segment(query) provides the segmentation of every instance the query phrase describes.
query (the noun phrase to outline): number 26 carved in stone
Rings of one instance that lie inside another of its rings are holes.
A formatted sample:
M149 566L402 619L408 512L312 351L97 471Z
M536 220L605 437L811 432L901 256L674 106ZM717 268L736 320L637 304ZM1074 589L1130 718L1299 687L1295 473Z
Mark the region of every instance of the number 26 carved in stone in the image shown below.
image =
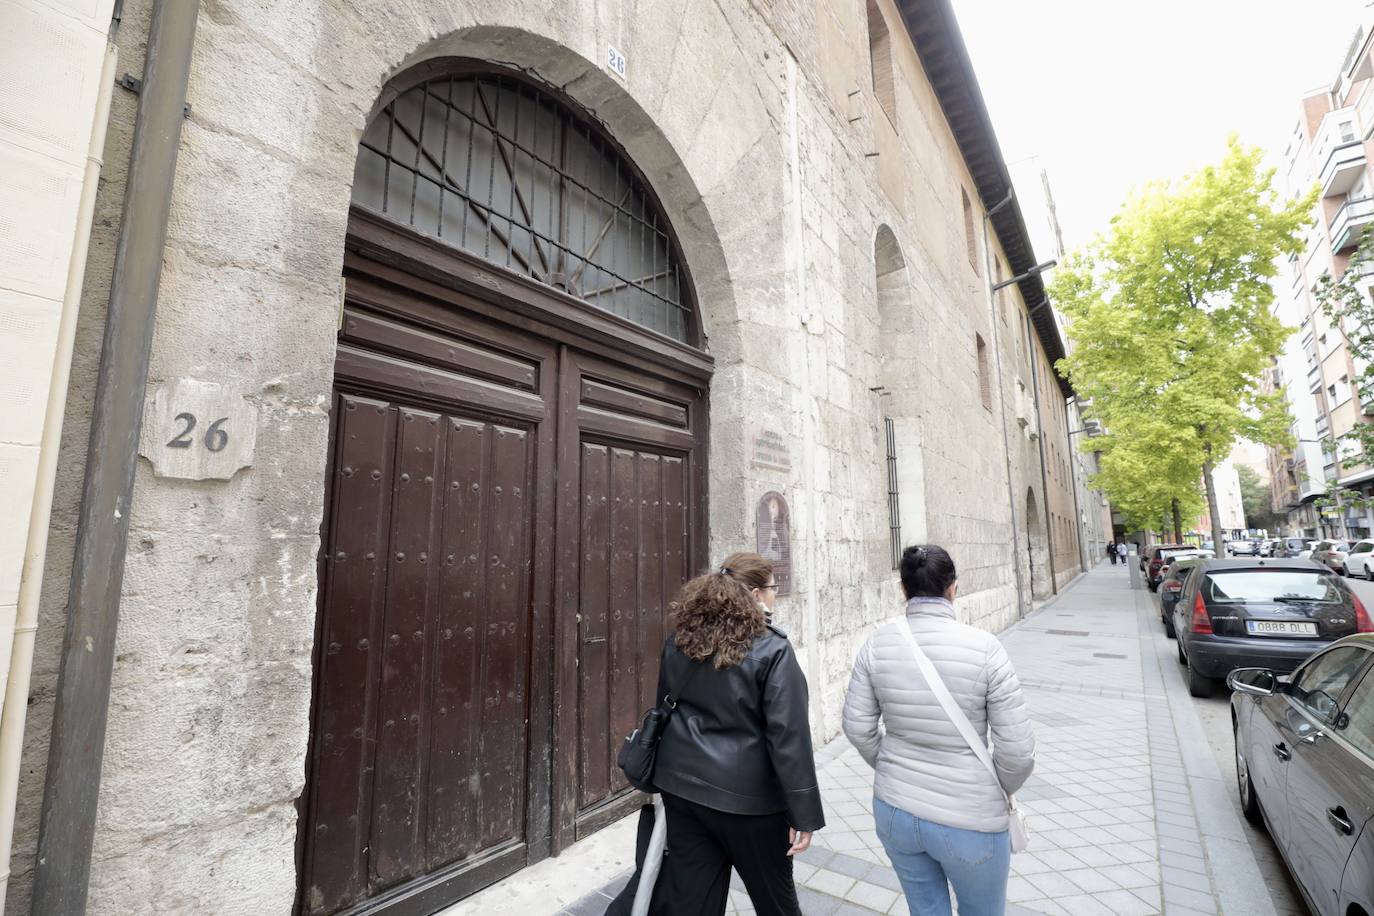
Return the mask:
M145 414L139 452L152 463L155 476L197 480L230 478L239 470L250 465L255 444L257 411L242 395L229 392L224 384L179 377L160 383L151 395Z
M199 422L195 414L188 412L181 412L176 415L175 419L185 424L180 433L165 445L170 448L190 448L194 441L191 435ZM219 452L225 448L229 440L228 432L221 427L228 421L229 417L222 417L211 424L204 436L204 445L210 452Z

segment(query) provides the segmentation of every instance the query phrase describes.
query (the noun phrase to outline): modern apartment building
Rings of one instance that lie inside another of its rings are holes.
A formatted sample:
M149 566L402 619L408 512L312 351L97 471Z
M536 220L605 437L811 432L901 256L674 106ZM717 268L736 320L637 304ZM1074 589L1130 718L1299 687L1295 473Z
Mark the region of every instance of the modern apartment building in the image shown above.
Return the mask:
M1374 465L1358 457L1340 437L1374 415L1374 400L1361 402L1357 382L1359 370L1342 327L1322 314L1313 292L1322 275L1342 276L1366 228L1374 221L1374 49L1370 28L1360 28L1331 84L1305 95L1283 159L1282 176L1288 195L1298 197L1317 184L1320 190L1302 255L1292 258L1277 283L1276 315L1297 330L1263 381L1269 390L1285 391L1292 416L1292 447L1270 450L1271 489L1275 510L1288 513L1288 532L1296 534L1366 537L1374 526L1374 513L1347 504L1319 510L1313 503L1334 484L1366 495L1374 491ZM1373 272L1360 281L1374 289Z

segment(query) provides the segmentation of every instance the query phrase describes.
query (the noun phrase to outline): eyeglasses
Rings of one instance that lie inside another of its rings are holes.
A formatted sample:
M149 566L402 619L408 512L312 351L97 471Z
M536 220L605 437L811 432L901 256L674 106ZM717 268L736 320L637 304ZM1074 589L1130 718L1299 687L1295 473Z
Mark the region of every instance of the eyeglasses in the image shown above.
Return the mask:
M776 591L779 587L779 585L775 583L776 584L770 584L758 588L762 589L772 589Z

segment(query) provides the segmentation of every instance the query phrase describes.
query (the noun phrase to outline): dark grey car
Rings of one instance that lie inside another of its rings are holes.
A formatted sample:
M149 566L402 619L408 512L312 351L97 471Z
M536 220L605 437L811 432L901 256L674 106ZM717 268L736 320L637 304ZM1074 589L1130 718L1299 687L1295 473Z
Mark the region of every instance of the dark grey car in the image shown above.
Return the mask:
M1358 632L1374 632L1374 626L1360 601L1337 574L1308 560L1234 559L1201 561L1186 582L1175 605L1174 616L1179 662L1188 668L1190 693L1198 698L1212 695L1215 681L1236 668L1258 666L1286 674L1331 641Z
M1174 609L1189 574L1201 560L1199 556L1186 555L1173 558L1167 567L1163 567L1164 576L1157 590L1162 621L1168 638L1172 639L1176 637L1174 618Z
M1374 914L1374 755L1374 636L1362 634L1334 642L1287 677L1267 669L1242 669L1231 673L1231 704L1238 788L1244 813L1255 824L1265 823L1312 911L1320 916L1345 916Z

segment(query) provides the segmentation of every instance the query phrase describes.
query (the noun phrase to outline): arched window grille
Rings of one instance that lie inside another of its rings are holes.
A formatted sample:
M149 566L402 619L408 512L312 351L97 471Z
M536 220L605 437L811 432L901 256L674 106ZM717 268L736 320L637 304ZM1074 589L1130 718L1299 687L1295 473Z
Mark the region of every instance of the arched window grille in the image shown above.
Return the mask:
M353 202L492 262L564 291L595 306L679 341L693 342L693 304L684 265L664 213L642 178L600 127L536 85L514 75L485 73L432 78L401 93L375 117L362 138L354 184Z

